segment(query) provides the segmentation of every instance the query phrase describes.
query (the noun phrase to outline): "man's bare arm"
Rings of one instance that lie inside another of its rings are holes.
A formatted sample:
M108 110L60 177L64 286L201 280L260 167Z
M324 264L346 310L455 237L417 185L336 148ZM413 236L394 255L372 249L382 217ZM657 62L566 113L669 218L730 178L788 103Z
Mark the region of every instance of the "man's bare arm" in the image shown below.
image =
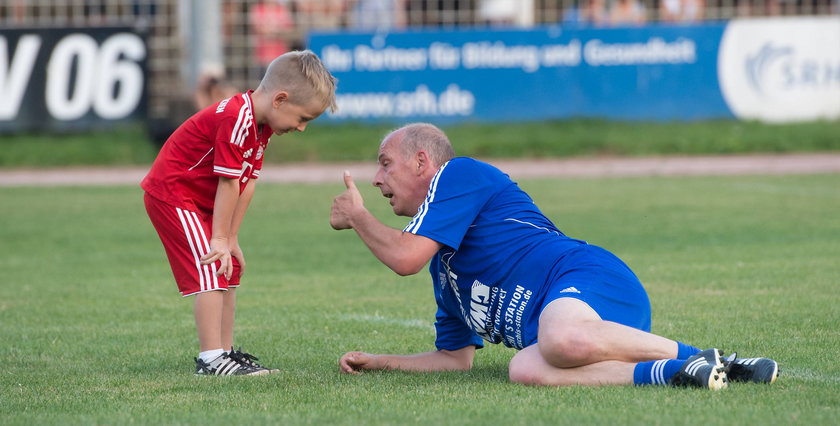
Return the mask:
M340 357L339 364L342 372L346 373L357 374L364 370L395 370L425 372L439 371L466 370L471 369L476 347L471 345L454 351L441 350L410 355L390 355L382 354L378 355L361 352L349 352Z
M354 229L359 236L369 249L380 261L400 275L411 275L420 271L429 260L443 245L429 238L401 231L383 224L364 207L363 200L349 173L345 173L344 178L346 191L335 198L332 208L330 220L331 226L335 229Z

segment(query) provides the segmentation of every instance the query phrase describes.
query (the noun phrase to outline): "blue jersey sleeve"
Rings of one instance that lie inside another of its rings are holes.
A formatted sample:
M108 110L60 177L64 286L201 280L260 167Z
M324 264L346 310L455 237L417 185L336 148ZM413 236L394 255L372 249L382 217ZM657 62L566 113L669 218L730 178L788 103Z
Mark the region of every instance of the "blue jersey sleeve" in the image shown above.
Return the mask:
M468 158L455 158L442 166L432 180L427 196L417 213L404 231L427 237L457 250L469 228L486 203L498 189L476 161Z

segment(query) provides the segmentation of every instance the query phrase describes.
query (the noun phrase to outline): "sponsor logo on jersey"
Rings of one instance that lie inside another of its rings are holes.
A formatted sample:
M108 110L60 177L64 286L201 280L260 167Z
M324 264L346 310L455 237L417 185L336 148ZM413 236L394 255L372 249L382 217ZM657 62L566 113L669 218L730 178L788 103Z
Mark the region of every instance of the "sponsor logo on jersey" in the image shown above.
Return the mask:
M223 112L227 104L230 100L232 98L227 98L229 99L222 100L217 107L216 112L217 114Z
M482 338L488 336L487 327L487 320L489 308L490 292L490 288L477 280L475 280L472 285L471 291L470 310L469 322L472 329L478 333Z

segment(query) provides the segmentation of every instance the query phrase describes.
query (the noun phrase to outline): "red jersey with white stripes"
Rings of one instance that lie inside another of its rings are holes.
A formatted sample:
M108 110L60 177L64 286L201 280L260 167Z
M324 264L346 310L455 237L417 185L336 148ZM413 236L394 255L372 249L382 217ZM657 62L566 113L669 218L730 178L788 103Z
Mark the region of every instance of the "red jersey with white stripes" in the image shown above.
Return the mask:
M251 97L252 91L239 94L199 111L180 126L169 138L160 151L150 171L141 183L141 187L152 196L171 205L192 211L198 210L212 214L219 176L239 179L241 193L250 179L257 179L263 163L263 155L273 130L267 125L258 126L254 121Z

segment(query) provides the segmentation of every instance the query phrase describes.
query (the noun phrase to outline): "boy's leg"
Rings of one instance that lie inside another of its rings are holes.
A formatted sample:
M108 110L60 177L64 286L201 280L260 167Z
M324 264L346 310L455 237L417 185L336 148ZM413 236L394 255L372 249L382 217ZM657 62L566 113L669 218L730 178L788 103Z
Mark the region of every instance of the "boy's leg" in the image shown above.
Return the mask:
M224 314L223 309L226 293L232 292L230 291L211 291L202 293L195 295L194 309L195 321L197 329L200 348L201 352L212 350L221 349L227 350L231 347L223 345L223 328Z
M195 302L195 316L201 350L201 354L196 360L196 375L262 375L278 371L262 367L251 360L254 357L232 349L233 322L235 299L235 290L231 288L226 291L214 291L197 294Z
M226 350L233 348L233 340L235 316L236 292L236 288L231 287L223 296L223 305L221 310L222 314L221 319L221 327L220 334L222 347Z
M241 285L241 276L242 270L238 260L234 256L232 260L233 270L228 281L228 290L224 296L222 311L221 341L226 351L232 351L234 339L235 310L236 300L236 289Z
M235 257L233 260L233 271L231 279L229 283L228 290L224 295L223 299L221 329L221 341L225 350L229 352L229 356L241 364L260 374L273 373L279 371L278 369L268 368L257 363L258 358L233 346L234 338L235 311L236 299L236 289L240 286L241 268Z
M217 264L202 265L200 258L209 251L208 237L211 233L212 217L169 205L145 194L144 201L148 214L163 244L179 289L183 296L195 296L194 305L194 315L200 347L199 357L195 359L196 363L196 375L255 375L264 374L269 371L250 362L243 362L241 355L234 358L232 349L233 317L235 297L227 297L229 282L222 276L216 275ZM234 260L234 271L239 277L238 264Z

